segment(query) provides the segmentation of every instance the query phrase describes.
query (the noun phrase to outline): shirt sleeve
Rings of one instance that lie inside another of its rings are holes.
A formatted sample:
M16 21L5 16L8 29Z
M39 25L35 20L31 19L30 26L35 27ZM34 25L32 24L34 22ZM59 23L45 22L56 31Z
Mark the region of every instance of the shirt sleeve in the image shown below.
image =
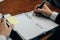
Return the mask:
M0 40L12 40L12 39L8 37L9 38L4 37L6 36L0 35Z
M1 35L0 36L0 40L7 40L5 36Z
M51 16L49 17L54 21L55 21L59 13L57 12L52 12Z

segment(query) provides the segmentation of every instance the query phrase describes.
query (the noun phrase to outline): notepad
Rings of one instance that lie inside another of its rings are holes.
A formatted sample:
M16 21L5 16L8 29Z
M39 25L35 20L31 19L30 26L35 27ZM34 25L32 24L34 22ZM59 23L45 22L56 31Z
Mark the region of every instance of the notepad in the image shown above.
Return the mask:
M6 19L11 23L9 24L14 24L15 25L19 24L19 21L14 17L16 16L13 16Z
M31 11L29 12L22 13L17 15L11 16L7 18L8 14L6 17L11 24L14 24L14 29L13 30L17 32L20 37L24 40L29 40L38 36L42 34L44 34L49 31L57 27L58 26L60 26L51 20L47 18L43 17L38 17L34 15L33 16L34 11Z
M44 34L49 31L53 29L59 25L57 24L51 20L47 18L43 17L38 17L34 15L33 16L34 11L29 11L31 12L27 12L16 15L15 16L17 20L21 20L19 21L20 23L19 24L14 26L14 27L16 31L23 40L29 40L38 36L42 34Z

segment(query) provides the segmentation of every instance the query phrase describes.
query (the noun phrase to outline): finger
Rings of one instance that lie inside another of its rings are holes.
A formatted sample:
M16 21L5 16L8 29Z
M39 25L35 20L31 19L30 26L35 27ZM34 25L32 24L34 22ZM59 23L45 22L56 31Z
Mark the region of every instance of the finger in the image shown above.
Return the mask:
M40 13L44 10L39 8L36 10L35 11L35 12L39 12Z
M43 9L38 8L37 11L38 12L43 12Z
M4 18L2 18L2 24L6 25L6 19Z
M48 7L45 3L44 6L45 8L49 8Z
M34 11L36 11L38 9L35 7Z
M34 12L40 12L42 10L39 8L37 9L35 9Z
M11 32L14 27L14 25L12 23L9 27L9 29Z
M6 23L6 19L4 18L2 18L2 23L1 24L5 27L3 28L8 28L7 24Z
M39 4L37 5L36 6L34 10L36 10L38 6L39 8L40 4Z
M1 17L0 19L0 24L1 22Z

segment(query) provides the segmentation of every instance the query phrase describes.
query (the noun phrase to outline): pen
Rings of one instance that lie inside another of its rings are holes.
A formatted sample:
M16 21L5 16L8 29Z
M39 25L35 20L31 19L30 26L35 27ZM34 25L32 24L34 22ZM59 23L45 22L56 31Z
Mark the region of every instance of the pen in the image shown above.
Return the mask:
M2 14L2 16L1 23L4 17Z
M6 23L9 28L9 24L10 24L6 18ZM2 15L2 19L5 18L4 15ZM1 21L2 23L2 20Z
M42 2L42 4L38 7L36 8L42 8L45 3L45 2L46 1Z
M43 0L43 1L39 7L36 8L43 8L43 6L47 1L48 0Z
M38 10L38 8L42 9L44 4L47 2L45 1L43 1L40 6L37 7ZM45 16L41 13L37 12L35 12L36 16L40 17L41 16Z

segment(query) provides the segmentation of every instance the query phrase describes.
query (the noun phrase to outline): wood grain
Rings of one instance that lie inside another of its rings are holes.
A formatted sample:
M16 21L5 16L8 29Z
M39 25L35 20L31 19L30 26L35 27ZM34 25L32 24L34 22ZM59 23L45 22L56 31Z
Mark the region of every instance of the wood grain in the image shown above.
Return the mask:
M13 15L14 15L24 12L33 10L37 4L41 3L41 1L39 0L4 0L4 2L1 2L0 5L0 12L4 14L9 13Z

